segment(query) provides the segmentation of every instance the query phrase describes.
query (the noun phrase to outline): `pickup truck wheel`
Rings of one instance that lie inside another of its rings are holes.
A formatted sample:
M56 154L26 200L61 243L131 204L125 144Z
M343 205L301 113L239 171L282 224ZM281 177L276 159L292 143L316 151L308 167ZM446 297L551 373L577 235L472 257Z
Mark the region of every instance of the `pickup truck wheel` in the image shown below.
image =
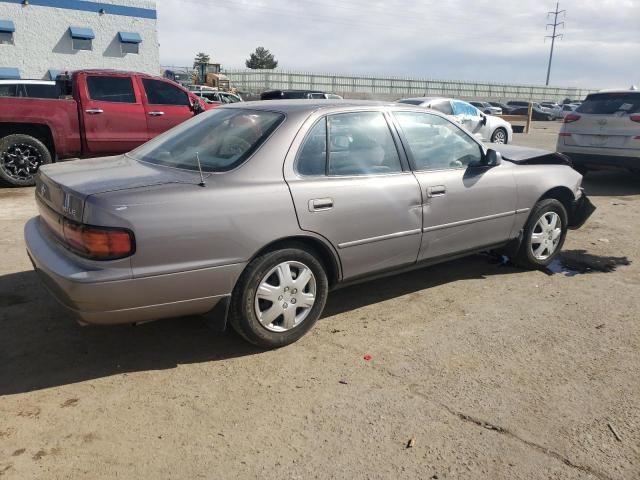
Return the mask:
M515 258L515 263L525 268L536 269L545 267L551 263L560 251L564 243L568 227L568 216L565 208L561 202L555 199L545 199L536 204L525 226L523 238L518 252Z
M0 139L0 180L9 185L17 187L31 186L35 184L35 175L41 165L51 163L52 157L48 149L41 141L34 137L22 134L13 134Z
M326 273L320 261L312 254L304 250L296 248L287 248L266 253L256 258L247 267L241 276L234 290L231 301L230 322L235 331L251 343L263 348L278 348L297 341L309 331L319 318L324 308L328 293L328 281Z

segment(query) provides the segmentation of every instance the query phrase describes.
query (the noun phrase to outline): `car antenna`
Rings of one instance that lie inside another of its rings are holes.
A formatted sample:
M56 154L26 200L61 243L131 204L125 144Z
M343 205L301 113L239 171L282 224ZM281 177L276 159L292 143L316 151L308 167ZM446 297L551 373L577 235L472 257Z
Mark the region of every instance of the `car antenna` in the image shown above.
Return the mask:
M199 171L201 179L199 186L203 186L202 187L206 186L206 183L203 174L199 157L199 152L196 152L196 158Z

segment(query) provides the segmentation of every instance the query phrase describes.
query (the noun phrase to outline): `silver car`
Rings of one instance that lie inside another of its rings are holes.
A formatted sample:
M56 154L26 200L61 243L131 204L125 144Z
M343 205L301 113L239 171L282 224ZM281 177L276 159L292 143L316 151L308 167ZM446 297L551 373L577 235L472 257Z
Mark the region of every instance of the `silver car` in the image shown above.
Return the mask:
M398 100L398 103L414 105L438 111L450 116L453 120L460 124L464 127L471 133L482 141L500 144L504 144L511 143L513 136L513 131L510 123L499 117L485 114L469 103L461 100L438 97L419 97Z
M563 245L568 228L580 227L594 209L581 190L581 177L560 154L501 145L502 153L487 148L444 115L408 105L342 101L287 101L230 104L195 117L126 155L47 165L40 169L35 192L40 215L27 221L25 235L29 256L48 289L84 323L101 324L131 323L195 314L209 314L226 325L226 318L245 339L263 347L280 347L301 338L321 316L330 288L371 276L424 266L487 249L505 249L519 265L536 269L551 263Z

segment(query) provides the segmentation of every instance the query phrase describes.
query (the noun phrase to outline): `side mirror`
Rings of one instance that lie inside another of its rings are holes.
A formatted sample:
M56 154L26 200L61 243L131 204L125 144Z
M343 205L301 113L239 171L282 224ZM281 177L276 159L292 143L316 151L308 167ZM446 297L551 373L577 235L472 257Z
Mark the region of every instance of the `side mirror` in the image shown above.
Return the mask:
M482 160L482 166L492 167L500 165L502 162L502 157L500 153L492 149L488 149Z
M487 122L487 116L484 114L482 114L482 118L481 123L483 126L486 126Z
M195 116L201 113L205 110L200 102L197 98L198 97L192 96L194 97L190 97L190 107Z

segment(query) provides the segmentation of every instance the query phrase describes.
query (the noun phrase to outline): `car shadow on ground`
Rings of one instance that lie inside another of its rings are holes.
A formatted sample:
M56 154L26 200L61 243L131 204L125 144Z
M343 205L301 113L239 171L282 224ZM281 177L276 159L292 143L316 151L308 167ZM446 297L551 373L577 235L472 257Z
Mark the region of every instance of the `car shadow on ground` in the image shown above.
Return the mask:
M588 172L583 181L583 186L588 196L596 197L607 196L630 196L640 194L640 174L619 170L598 171Z
M137 326L81 327L46 292L35 272L27 271L0 276L0 395L14 394L80 382L122 373L173 368L181 364L209 362L259 354L263 351L248 344L231 330L221 333L214 332L200 316L159 321ZM449 282L518 272L516 268L497 264L482 256L474 256L444 264L347 287L331 292L323 317L328 317Z

